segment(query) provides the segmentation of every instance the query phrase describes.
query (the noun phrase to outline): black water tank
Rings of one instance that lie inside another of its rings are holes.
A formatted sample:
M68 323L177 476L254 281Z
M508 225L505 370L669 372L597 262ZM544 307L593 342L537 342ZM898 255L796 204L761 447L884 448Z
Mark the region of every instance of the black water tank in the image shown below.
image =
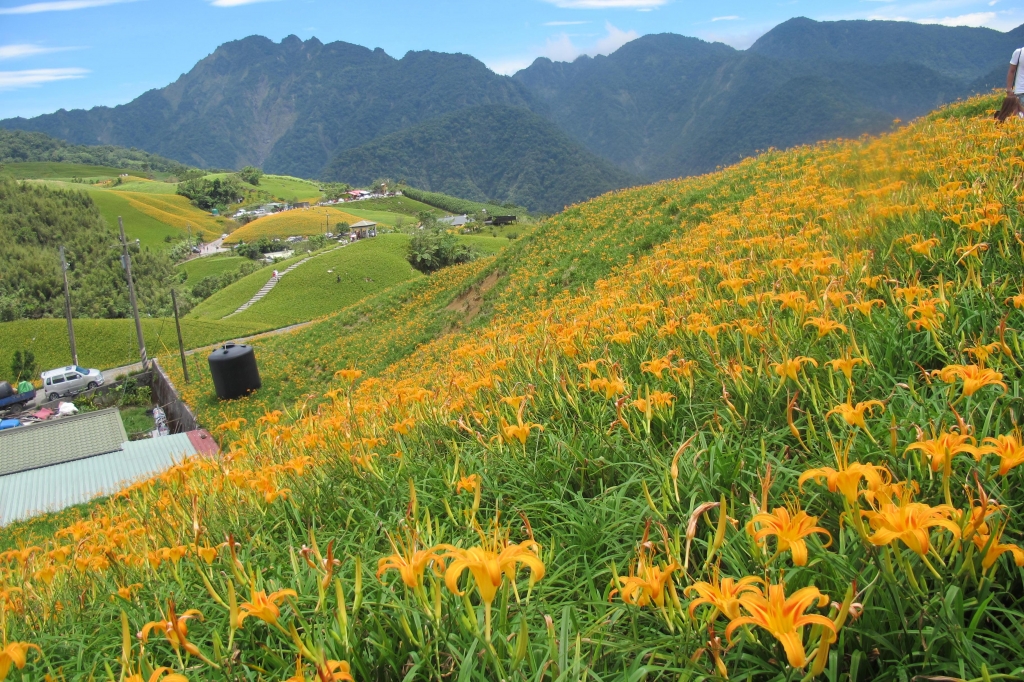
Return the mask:
M248 345L239 345L228 343L211 353L208 359L209 365L217 396L223 400L236 399L260 388L261 382L253 347Z

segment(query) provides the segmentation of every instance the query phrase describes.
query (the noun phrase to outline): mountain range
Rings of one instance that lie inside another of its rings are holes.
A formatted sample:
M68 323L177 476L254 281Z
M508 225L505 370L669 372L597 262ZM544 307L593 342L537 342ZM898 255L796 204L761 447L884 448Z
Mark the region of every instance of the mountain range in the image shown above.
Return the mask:
M610 55L557 63L542 57L512 77L497 75L471 56L428 51L410 52L397 60L380 49L288 37L278 44L258 35L226 43L169 86L149 91L127 104L0 121L0 127L42 132L77 144L114 144L143 149L190 165L233 168L254 164L274 173L361 183L385 175L428 189L502 201L513 200L544 212L631 183L705 172L768 147L782 148L827 138L855 136L887 129L895 118L911 119L947 102L1002 85L1010 52L1024 43L1024 25L1007 33L987 29L882 21L819 22L797 17L774 28L745 50L673 34L648 35L632 41Z

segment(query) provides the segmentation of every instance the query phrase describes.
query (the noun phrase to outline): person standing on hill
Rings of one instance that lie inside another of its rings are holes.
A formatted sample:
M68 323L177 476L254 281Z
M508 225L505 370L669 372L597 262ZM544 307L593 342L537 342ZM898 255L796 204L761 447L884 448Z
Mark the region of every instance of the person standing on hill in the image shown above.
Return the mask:
M1024 71L1020 67L1021 58L1024 48L1019 48L1012 53L1006 81L1006 96L999 111L995 115L995 119L1001 123L1012 116L1024 117L1024 111L1022 107L1020 98L1024 91Z
M1024 94L1024 70L1019 69L1019 66L1024 48L1018 48L1013 53L1010 62L1006 83L1006 89L1007 95L1014 95L1019 96Z

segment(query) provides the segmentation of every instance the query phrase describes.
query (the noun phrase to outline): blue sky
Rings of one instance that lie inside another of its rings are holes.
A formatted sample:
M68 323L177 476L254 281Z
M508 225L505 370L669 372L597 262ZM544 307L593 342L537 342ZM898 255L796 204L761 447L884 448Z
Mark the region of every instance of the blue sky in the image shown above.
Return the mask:
M396 58L408 51L425 49L472 54L500 73L513 73L539 56L568 61L581 54L607 54L635 37L650 33L671 32L720 41L743 49L773 26L796 15L819 19L892 19L1009 29L1024 23L1024 0L717 0L711 3L686 0L390 0L380 3L343 0L0 0L0 118L127 102L147 90L169 84L222 43L257 33L278 41L291 33L305 39L315 36L324 42L340 40L383 49Z

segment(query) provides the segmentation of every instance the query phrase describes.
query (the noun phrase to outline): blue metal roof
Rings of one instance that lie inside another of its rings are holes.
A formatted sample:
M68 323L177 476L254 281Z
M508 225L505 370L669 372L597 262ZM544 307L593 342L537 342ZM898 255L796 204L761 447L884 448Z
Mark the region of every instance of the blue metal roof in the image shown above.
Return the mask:
M128 438L117 407L54 419L6 430L0 433L0 476L117 451Z
M169 436L122 443L122 450L7 475L0 477L0 526L46 512L53 512L103 496L113 494L130 485L158 474L197 452L186 433Z

